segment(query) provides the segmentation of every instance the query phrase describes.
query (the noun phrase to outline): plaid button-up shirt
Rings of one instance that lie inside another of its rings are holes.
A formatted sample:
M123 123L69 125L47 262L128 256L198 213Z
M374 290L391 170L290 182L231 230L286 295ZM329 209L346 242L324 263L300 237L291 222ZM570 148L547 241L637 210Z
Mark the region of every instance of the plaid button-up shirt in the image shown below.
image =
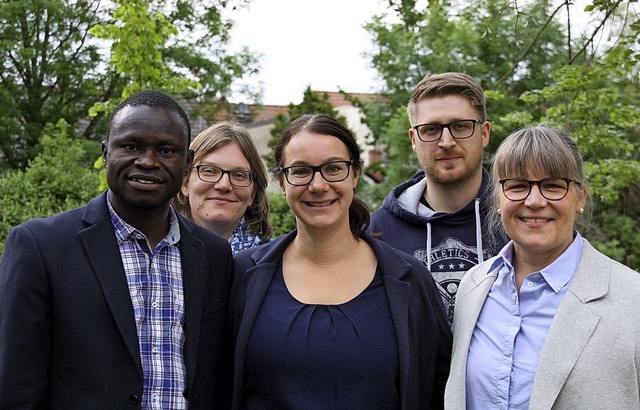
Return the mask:
M177 218L172 208L170 212L170 231L152 250L146 237L143 233L127 223L116 214L108 200L108 205L112 223L114 227L133 305L143 371L143 386L142 409L186 409L188 404L184 396L186 388L186 373L183 352L185 338L184 329L184 299L180 250L179 249L180 232Z

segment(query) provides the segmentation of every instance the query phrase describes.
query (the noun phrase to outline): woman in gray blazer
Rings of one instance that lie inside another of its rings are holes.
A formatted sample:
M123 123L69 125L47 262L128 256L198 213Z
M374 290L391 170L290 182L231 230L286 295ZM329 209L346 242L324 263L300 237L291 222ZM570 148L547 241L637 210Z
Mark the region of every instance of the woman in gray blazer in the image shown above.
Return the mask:
M452 366L445 393L445 407L449 409L562 409L595 408L640 409L640 316L637 305L640 295L640 275L597 251L575 229L576 221L584 211L588 198L581 155L574 141L564 132L541 126L518 130L504 140L496 152L493 167L495 229L503 229L512 240L494 257L470 270L463 278L458 291L453 324L454 340Z

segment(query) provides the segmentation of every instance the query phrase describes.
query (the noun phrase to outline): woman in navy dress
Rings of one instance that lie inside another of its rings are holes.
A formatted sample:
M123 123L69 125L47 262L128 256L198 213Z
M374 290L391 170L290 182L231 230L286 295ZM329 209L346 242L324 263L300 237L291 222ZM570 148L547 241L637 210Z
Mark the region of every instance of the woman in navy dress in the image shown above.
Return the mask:
M425 266L409 255L396 250L366 234L369 218L368 207L354 195L361 171L360 150L350 131L329 115L319 114L301 116L286 129L274 149L276 167L273 171L296 218L297 229L267 244L238 253L235 258L235 272L231 311L236 340L233 409L416 409L443 408L444 387L449 373L451 335L433 279Z

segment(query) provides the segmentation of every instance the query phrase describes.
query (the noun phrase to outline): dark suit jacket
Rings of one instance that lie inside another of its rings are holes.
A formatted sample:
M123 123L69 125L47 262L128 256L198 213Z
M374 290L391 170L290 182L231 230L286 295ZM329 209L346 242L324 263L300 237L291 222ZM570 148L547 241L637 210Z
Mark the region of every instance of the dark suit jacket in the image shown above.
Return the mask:
M139 408L143 390L143 376L132 303L104 192L83 207L48 218L29 221L14 228L7 239L0 267L0 408L107 409ZM179 216L181 237L180 244L185 304L185 339L184 352L188 386L185 394L192 409L226 408L230 394L229 332L226 311L231 282L232 258L229 244L222 238Z
M381 270L393 322L398 349L399 375L399 392L402 409L418 409L443 408L444 388L449 372L452 337L442 304L433 279L424 265L419 261L406 253L392 249L389 245L364 234L364 239L368 242L378 258L378 265ZM264 298L274 276L284 251L297 234L296 230L271 242L236 254L234 262L234 282L230 309L236 341L234 365L234 382L232 408L237 410L241 407L246 351L250 334Z

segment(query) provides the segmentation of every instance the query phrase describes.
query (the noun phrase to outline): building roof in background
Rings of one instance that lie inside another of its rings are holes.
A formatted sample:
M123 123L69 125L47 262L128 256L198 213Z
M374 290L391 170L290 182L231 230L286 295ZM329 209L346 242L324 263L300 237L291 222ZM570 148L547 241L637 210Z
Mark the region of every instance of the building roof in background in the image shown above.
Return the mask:
M251 117L251 121L244 121L249 127L253 125L260 125L274 121L278 114L286 115L288 112L288 105L259 105L239 103L229 103L228 109L221 110L216 116L216 121L231 120L242 120L243 111L248 113ZM322 95L326 94L330 104L335 108L353 105L352 102L346 99L343 93L331 91L314 91L314 92ZM368 102L380 97L376 94L358 93L346 93L351 96L358 99L363 102Z

